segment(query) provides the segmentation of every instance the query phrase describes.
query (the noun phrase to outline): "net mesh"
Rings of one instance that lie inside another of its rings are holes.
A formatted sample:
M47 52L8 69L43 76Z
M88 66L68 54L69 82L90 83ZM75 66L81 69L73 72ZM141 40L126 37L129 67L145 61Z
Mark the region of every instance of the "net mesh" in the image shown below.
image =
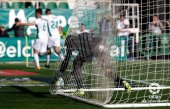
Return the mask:
M64 86L59 88L55 85L51 87L52 93L55 94L60 94L68 96L82 100L88 102L101 105L106 104L112 105L113 104L133 104L130 106L134 106L134 104L139 104L143 103L147 104L154 103L169 103L170 101L169 91L170 81L170 72L169 53L170 23L169 18L170 12L169 10L170 2L166 0L155 0L157 1L148 0L144 1L144 0L139 1L135 0L76 0L75 7L73 10L72 18L69 25L70 27L70 34L74 36L72 39L74 39L75 43L79 43L82 41L76 40L76 37L79 38L83 32L87 32L93 39L97 38L101 39L97 44L92 41L95 47L93 57L91 61L84 61L82 67L81 72L77 75L73 74L73 69L74 62L70 61L69 65L63 76L65 84ZM124 89L123 86L115 81L115 77L119 77L126 81L131 85L132 89L131 93L127 93ZM75 78L80 75L83 84L81 88L86 93L82 96L74 94L79 89L78 82ZM76 51L74 47L69 48L74 52ZM85 48L80 50L85 51ZM79 50L78 50L80 55L81 54ZM73 55L73 60L75 59Z

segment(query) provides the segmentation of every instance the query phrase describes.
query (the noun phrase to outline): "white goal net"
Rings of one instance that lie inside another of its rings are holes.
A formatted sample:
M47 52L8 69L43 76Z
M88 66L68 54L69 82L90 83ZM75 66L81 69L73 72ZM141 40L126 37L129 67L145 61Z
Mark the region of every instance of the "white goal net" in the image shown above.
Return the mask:
M170 60L169 62L170 51L170 1L166 0L90 0L76 0L75 6L73 10L73 14L69 26L69 34L67 38L67 52L71 52L70 60L66 70L63 71L62 77L64 80L64 86L60 87L55 84L52 85L50 91L53 94L59 94L93 104L109 108L128 107L170 106ZM121 80L128 82L131 87L131 91L127 92L121 83ZM75 93L81 90L80 95ZM58 72L57 69L55 72L55 77ZM90 48L91 55L87 49ZM62 64L59 68L61 71ZM116 81L118 77L120 81Z

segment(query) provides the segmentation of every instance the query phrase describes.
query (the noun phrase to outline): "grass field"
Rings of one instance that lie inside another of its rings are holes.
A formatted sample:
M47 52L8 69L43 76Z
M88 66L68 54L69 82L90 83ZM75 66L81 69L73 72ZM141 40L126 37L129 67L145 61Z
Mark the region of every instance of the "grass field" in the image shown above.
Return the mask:
M75 100L57 95L58 96L51 95L49 92L49 87L47 86L37 86L33 87L29 86L30 87L12 86L2 86L0 89L0 109L101 109L103 108L91 105ZM53 75L53 70L44 69L42 70L36 70L32 68L28 68L23 64L0 64L0 70L8 69L15 70L20 70L24 71L33 72L37 73L39 75L29 76L11 76L13 77L5 76L0 76L0 79L9 78L33 78L38 78L50 80ZM137 108L140 109L169 109L170 107L156 107L154 108ZM2 84L1 81L0 84Z

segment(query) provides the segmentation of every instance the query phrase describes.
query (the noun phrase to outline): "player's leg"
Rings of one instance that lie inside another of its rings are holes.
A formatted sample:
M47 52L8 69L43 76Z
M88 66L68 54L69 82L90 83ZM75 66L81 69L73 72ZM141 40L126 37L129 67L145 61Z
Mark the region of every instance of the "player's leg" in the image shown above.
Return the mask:
M61 50L59 46L55 46L54 49L55 53L59 55L58 56L62 59L60 60L64 60L64 55Z
M45 67L48 68L50 68L50 62L51 52L51 48L47 47L47 54Z
M71 74L72 75L74 76L77 84L77 88L78 88L76 92L72 93L75 95L83 96L85 94L83 90L83 82L81 68L82 70L83 61L80 60L78 56L74 61L73 64L73 70Z
M65 85L65 83L62 77L63 76L63 72L59 71L61 70L56 70L55 73L54 78L52 80L51 85L49 91L50 93L54 93L59 89Z
M46 62L45 66L46 68L50 68L50 61L51 53L51 49L53 45L53 42L51 37L48 38L47 48L46 46L47 52Z
M82 96L85 94L83 90L83 82L82 77L81 70L83 63L83 61L82 61L77 58L73 61L73 68L72 72L71 72L67 74L65 79L63 81L62 75L63 77L63 72L59 71L56 71L55 75L56 74L52 82L52 87L55 87L56 84L57 88L59 88L65 84L69 83L70 79L71 79L71 75L75 77L76 82L77 86L78 89L74 92L71 94Z
M37 39L34 41L33 48L34 55L35 67L36 69L40 69L39 58L38 54L40 49L41 43L39 39Z
M81 69L82 69L83 61L79 60L78 59L77 57L73 62L73 68L72 72L68 73L65 79L65 80L69 81L71 79L71 75L74 76L77 84L77 88L80 89L84 88L83 87L83 83ZM58 82L62 81L64 80L59 78L62 78L62 72L60 71L56 71L55 79L53 79L58 81L53 81L52 85L53 84L54 84Z
M39 61L39 56L38 55L39 51L35 49L34 50L34 58L35 64L35 68L39 70L40 68L41 70L40 66Z
M59 55L58 56L62 59L60 60L64 60L64 55L60 49L61 48L60 45L60 38L55 38L57 39L53 40L53 45L55 53Z
M157 52L156 51L157 45L157 36L155 35L153 35L153 51Z
M45 40L41 40L40 43L39 55L42 56L44 56L48 54L47 49L47 43L49 43Z
M83 88L82 83L83 85L82 76L82 72L81 71L83 63L81 60L75 59L73 63L73 70L72 74L75 78L76 79L77 87L78 89Z
M123 86L127 92L130 92L131 88L131 87L128 82L127 82L123 79L118 76L114 70L112 66L111 61L110 54L108 53L110 53L107 45L103 44L104 45L100 44L94 49L94 50L97 63L101 66L102 70L104 71L106 76L111 79L119 85L123 85Z

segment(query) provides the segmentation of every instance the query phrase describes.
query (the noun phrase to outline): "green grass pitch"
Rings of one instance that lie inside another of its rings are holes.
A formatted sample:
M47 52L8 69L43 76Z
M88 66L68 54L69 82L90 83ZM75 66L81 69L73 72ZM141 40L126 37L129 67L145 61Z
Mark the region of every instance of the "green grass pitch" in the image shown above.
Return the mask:
M29 86L25 87L13 86L2 86L0 89L0 109L104 109L101 107L99 107L88 104L72 99L57 95L55 96L50 94L49 91L49 87L47 86L39 86L33 87ZM34 72L38 74L39 75L31 76L15 76L18 78L22 77L38 78L42 78L46 79L46 78L50 79L53 75L53 70L44 69L40 70L36 70L32 68L28 68L23 64L0 64L0 70L6 69L17 70L21 70L25 71ZM170 107L155 107L153 108L137 108L140 109L170 109ZM9 78L15 78L13 77L0 76L0 79Z

